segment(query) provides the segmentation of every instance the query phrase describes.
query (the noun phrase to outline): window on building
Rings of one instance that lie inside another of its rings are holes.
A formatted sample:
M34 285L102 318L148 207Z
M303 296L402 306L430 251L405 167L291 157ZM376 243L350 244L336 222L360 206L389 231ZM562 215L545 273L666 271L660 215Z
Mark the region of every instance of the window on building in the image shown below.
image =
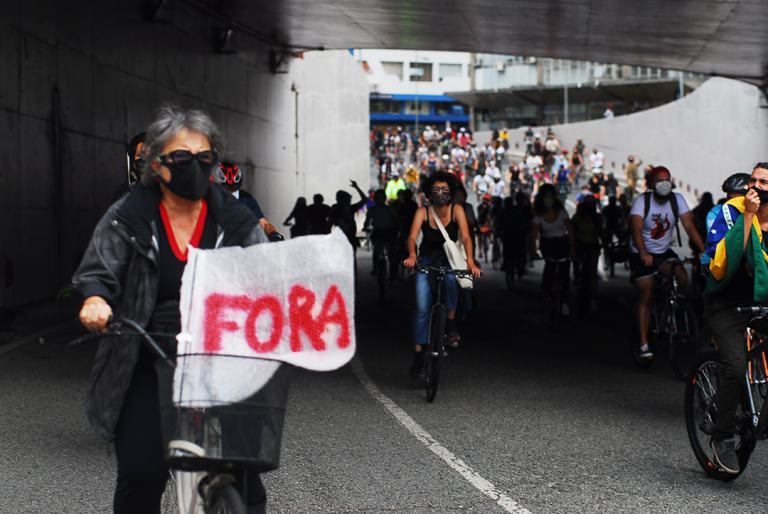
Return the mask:
M461 77L461 64L448 64L440 63L439 66L439 80L441 81L447 77Z
M409 77L410 81L417 82L432 82L432 63L410 63Z
M418 115L430 115L430 106L428 101L418 101ZM406 106L405 115L413 115L417 114L417 102L413 101L406 102Z
M443 116L452 115L463 115L463 109L461 104L453 102L435 102L435 114Z
M373 98L370 102L370 114L399 114L401 111L401 102L397 101L387 100L373 100Z
M384 68L385 75L390 75L397 76L402 81L403 75L403 62L382 62L383 70Z

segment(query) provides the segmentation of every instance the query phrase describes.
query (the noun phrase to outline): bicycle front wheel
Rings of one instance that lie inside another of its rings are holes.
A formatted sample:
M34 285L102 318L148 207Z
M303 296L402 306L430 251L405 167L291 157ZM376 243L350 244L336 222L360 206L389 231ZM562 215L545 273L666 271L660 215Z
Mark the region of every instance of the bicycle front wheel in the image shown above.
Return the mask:
M684 300L679 299L673 320L675 327L669 327L669 342L670 356L673 366L674 373L679 380L684 381L686 380L695 362L698 350L699 334L699 328L695 312L692 306Z
M739 477L747 466L755 443L741 406L737 410L737 428L734 436L740 469L738 474L728 473L718 465L710 444L717 419L717 411L715 400L721 383L722 363L719 352L715 350L703 353L697 359L690 377L686 382L685 397L685 420L690 443L698 463L709 477L724 481L731 481Z
M445 331L445 311L441 308L437 307L433 309L430 319L429 339L425 356L426 400L431 403L435 398L439 381L441 369L441 363L444 351Z
M232 485L228 485L217 488L211 499L210 506L205 511L206 514L246 514L246 508L240 495Z

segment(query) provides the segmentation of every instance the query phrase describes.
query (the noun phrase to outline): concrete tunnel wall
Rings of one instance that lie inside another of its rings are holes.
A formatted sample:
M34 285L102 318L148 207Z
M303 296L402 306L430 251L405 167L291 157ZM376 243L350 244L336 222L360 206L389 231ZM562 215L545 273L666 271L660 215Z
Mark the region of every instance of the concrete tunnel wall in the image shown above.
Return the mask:
M667 166L679 187L675 190L684 194L692 207L697 203L695 193L711 192L715 200L724 196L720 185L729 175L739 172L750 173L757 162L768 161L768 111L764 108L766 102L758 88L739 81L717 77L709 79L689 95L680 100L638 113L606 119L552 126L562 146L572 149L579 138L583 140L589 154L595 146L606 155L606 170L614 172L619 177L625 176L622 166L630 154L639 154L643 161L642 169L648 164ZM510 130L510 144L514 148L516 142L523 151L524 130ZM490 132L477 132L476 141L483 144L490 140ZM543 134L547 126L534 129Z
M302 59L291 57L283 67L285 74L272 74L269 69L269 49L238 33L241 50L234 54L215 53L213 46L214 21L181 3L175 3L169 24L145 21L140 0L59 2L40 0L24 2L4 2L0 26L0 163L0 272L0 308L22 305L52 297L57 287L70 281L98 220L109 206L115 187L126 179L125 146L130 137L146 128L160 102L168 100L207 111L219 125L228 145L227 158L239 164L245 173L244 187L255 195L267 217L279 229L299 196L323 195L332 204L336 189L349 189L349 179L356 179L365 190L368 183L368 85L363 71L347 51L307 52Z

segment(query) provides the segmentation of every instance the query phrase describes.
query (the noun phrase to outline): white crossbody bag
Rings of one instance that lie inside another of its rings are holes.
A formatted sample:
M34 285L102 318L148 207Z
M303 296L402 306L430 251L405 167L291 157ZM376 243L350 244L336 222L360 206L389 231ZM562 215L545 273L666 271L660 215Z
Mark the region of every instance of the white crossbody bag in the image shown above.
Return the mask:
M430 205L429 208L437 226L441 232L445 240L443 247L452 270L467 269L467 253L461 239L460 234L456 242L452 241L446 231L441 221L435 212L433 206ZM472 279L463 277L457 277L458 282L460 287L464 289L472 289L473 285Z

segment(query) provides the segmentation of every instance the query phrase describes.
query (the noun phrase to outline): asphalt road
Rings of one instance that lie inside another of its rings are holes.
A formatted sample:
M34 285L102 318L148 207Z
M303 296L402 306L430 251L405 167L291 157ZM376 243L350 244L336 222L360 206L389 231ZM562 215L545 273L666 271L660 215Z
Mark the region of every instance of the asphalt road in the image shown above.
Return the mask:
M648 371L634 367L627 348L628 309L634 294L622 269L614 280L601 280L597 311L585 320L572 315L558 335L550 325L546 306L536 299L540 279L539 264L510 293L504 286L503 275L490 269L476 285L477 308L461 326L462 344L447 357L436 401L428 405L421 384L406 375L412 357L411 324L414 296L411 282L397 283L382 302L370 271L370 252L359 253L360 278L356 317L359 364L328 373L294 371L283 443L281 469L264 476L271 512L289 513L394 512L473 512L502 513L524 508L532 513L571 512L767 512L768 508L766 445L760 442L744 475L727 485L705 477L690 449L683 419L683 384L675 380L668 359L662 354ZM71 348L61 344L75 336L76 328L16 347L0 346L0 513L109 513L115 476L115 457L86 424L83 407L95 345Z

